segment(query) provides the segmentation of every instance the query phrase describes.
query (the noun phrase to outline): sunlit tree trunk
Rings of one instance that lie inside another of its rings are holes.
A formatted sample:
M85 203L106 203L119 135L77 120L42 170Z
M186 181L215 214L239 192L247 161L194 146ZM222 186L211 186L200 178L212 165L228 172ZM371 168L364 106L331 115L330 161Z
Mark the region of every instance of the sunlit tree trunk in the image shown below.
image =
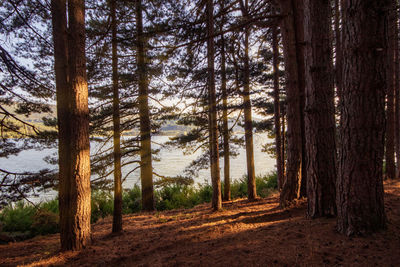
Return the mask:
M88 91L86 73L85 40L85 9L83 0L68 0L68 21L69 25L67 28L67 14L66 1L51 1L56 80L58 125L59 135L59 199L60 221L60 237L62 250L80 250L90 243L91 239L90 218L91 213L90 176L89 118L88 103Z
M222 209L222 204L221 187L219 165L218 131L217 118L216 95L215 87L214 50L214 25L213 10L214 8L212 0L207 0L206 5L207 34L208 35L207 42L208 80L207 79L208 93L209 123L209 140L210 162L210 166L213 191L212 202L212 209L216 211Z
M336 216L335 191L336 171L335 122L334 93L334 77L332 57L331 34L331 12L330 1L327 0L323 1L305 0L305 40L306 44L305 55L305 80L306 84L305 89L305 124L306 140L307 162L307 186L308 214L311 218L323 216Z
M113 138L114 152L113 150L114 158L114 206L113 221L112 232L120 232L122 229L122 181L121 162L120 131L120 111L119 106L120 102L119 98L118 77L118 58L117 49L118 45L117 40L117 32L116 9L116 0L110 0L111 16L112 45L112 72L113 94Z
M385 227L385 218L383 192L382 168L384 152L385 122L385 92L388 85L386 75L387 53L387 34L388 12L391 0L345 0L343 7L344 22L343 27L343 34L342 99L343 103L342 120L342 126L340 130L340 138L339 161L337 188L338 231L348 235L369 233Z
M152 159L151 148L151 133L150 114L148 100L148 81L146 69L145 38L143 34L142 9L142 0L136 0L136 18L137 40L137 69L139 93L139 106L140 128L140 138L141 142L140 155L141 159L140 168L140 172L142 192L142 210L154 210L153 179Z

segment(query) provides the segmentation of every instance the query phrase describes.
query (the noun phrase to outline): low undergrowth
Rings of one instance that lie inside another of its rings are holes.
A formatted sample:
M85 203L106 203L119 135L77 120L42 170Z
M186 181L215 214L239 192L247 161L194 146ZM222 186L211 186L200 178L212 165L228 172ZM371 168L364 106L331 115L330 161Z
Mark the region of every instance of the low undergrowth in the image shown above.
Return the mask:
M34 236L55 233L59 231L59 219L58 200L54 199L35 206L22 201L8 205L0 213L0 242L6 242L26 239ZM212 197L212 186L207 183L195 185L189 185L176 182L170 182L155 190L155 206L158 211L185 208L191 208L199 204L210 202ZM91 209L91 222L93 223L102 218L113 215L113 194L108 191L92 190ZM132 189L123 191L123 213L126 214L136 213L141 211L141 190L139 186L135 185ZM256 177L257 193L259 197L266 197L277 188L276 172L270 174ZM231 182L231 199L247 197L247 180L245 176L242 179ZM222 192L224 192L223 187L222 183Z

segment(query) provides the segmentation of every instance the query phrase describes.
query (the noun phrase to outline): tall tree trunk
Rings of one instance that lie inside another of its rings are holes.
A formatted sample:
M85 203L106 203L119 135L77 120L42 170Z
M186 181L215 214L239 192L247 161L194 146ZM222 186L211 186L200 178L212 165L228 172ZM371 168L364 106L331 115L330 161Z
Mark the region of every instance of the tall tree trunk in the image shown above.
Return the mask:
M212 209L215 211L222 209L222 204L221 187L219 167L219 159L218 136L217 113L216 100L214 64L214 26L213 9L214 9L212 0L207 0L206 5L207 33L208 36L207 41L207 49L208 71L208 92L209 124L209 140L210 160L212 185L213 189L212 204Z
M338 98L341 99L341 76L342 48L341 40L340 21L341 17L340 12L340 0L335 0L334 28L335 30L335 54L336 58L335 65L335 82L337 93Z
M279 76L279 56L278 31L277 26L275 23L272 27L272 40L273 58L274 92L274 117L275 137L277 161L276 160L277 168L277 176L278 190L282 187L283 182L282 153L281 130L281 123L280 99Z
M299 197L300 186L302 173L302 161L303 157L302 152L302 135L301 96L299 76L299 70L297 52L297 43L293 4L291 0L283 0L279 2L281 11L284 16L282 22L281 31L283 42L286 79L287 105L286 113L287 117L287 155L286 174L280 197L281 206L285 206L289 202Z
M399 41L399 24L398 26L399 15L400 14L396 13L394 29L395 35L394 40L395 38L394 47L394 62L395 92L395 127L394 125L395 131L395 145L396 149L395 149L397 165L396 178L400 178L400 81L399 77L400 73ZM394 3L397 4L397 0L393 0Z
M292 1L294 9L294 18L296 41L296 52L298 71L298 81L300 100L300 110L299 110L301 121L300 120L301 132L301 157L302 155L301 164L301 177L299 177L300 188L299 189L298 197L306 197L307 193L307 159L306 148L305 125L304 111L305 103L305 61L304 56L305 52L304 29L304 0L296 0Z
M281 126L282 124L281 138L282 142L281 143L281 150L282 160L281 162L283 179L279 189L280 190L282 189L285 177L286 177L286 168L285 170L286 162L286 122L285 124L286 117L285 115L286 113L284 104L281 103L280 107L281 113Z
M395 25L397 22L397 18L396 1L391 0L392 5L389 13L388 36L388 42L389 40L388 49L387 76L388 82L387 90L386 125L386 147L385 151L386 171L386 178L390 179L394 179L396 174L395 165L395 122L395 109L394 105L395 89L395 43L397 40L395 36Z
M225 41L223 33L221 36L221 86L223 105L223 117L222 115L223 123L223 141L224 163L224 200L227 201L231 199L230 184L230 149L229 142L230 138L228 124L228 100L227 102L228 97L226 83L227 83L226 72L226 64L225 45Z
M118 45L117 40L117 32L116 9L116 0L110 0L111 16L112 44L112 72L113 94L113 124L114 164L114 206L113 221L112 232L120 232L122 229L122 187L121 156L121 152L120 141L121 137L120 130L120 111L119 107L120 103L119 95L118 80L118 60L117 49Z
M321 1L305 0L305 32L306 50L305 56L306 80L305 119L307 162L307 186L308 214L311 218L323 216L336 216L335 192L336 172L335 122L334 93L334 83L331 40L331 11L330 0Z
M146 68L145 39L143 33L142 10L142 0L136 0L136 18L137 40L137 70L138 76L139 98L140 135L141 144L140 153L141 161L140 168L141 172L140 172L142 192L142 209L149 211L154 210L153 179L152 159L151 148L151 133L150 114L148 100L148 82Z
M250 96L250 83L249 48L249 44L250 26L246 26L245 29L244 52L245 52L244 59L244 70L243 77L244 75L243 95L244 117L245 143L246 149L247 171L248 199L253 200L257 198L255 175L254 157L253 136L252 113L251 107L252 108ZM245 2L242 6L242 13L244 17L248 19L248 0L245 0Z
M85 42L85 9L83 0L68 0L68 15L69 27L67 27L66 1L60 1L51 1L55 62L57 101L57 110L59 133L59 199L60 221L60 237L62 250L80 250L90 243L91 239L90 218L91 213L90 174L89 116L88 105L88 91L86 73Z
M391 0L345 0L343 7L343 39L342 99L343 103L342 124L340 135L341 141L339 153L339 168L337 186L338 231L348 235L369 233L385 227L385 218L383 194L382 167L383 162L385 129L385 92L388 85L386 75L387 51L387 32L388 12Z

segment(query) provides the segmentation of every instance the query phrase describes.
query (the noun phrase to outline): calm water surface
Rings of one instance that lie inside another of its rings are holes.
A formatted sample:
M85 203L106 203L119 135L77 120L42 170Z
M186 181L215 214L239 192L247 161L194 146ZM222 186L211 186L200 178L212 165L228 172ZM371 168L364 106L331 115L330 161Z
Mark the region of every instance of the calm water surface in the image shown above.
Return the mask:
M12 156L8 158L0 158L0 167L14 172L35 171L45 168L53 169L55 166L45 162L43 158L50 155L56 155L58 149L45 149L40 151L32 150L27 150L22 152L17 156ZM185 155L182 150L174 148L175 149L162 149L156 157L160 159L159 161L153 161L153 167L155 172L163 176L175 176L180 175L188 164L199 156L201 152L189 155ZM275 169L275 159L271 158L269 155L262 151L262 145L270 141L266 136L266 134L260 135L255 134L254 137L254 154L256 175L265 174ZM246 173L246 154L244 148L240 148L238 157L231 158L231 176L233 180L241 179ZM140 184L140 171L137 170L129 174L123 185L124 188L131 188L135 184ZM199 171L199 177L193 177L196 183L211 182L209 169ZM153 148L156 149L160 147L158 144L162 144L170 140L168 136L153 136L152 139L157 144L153 144ZM50 191L45 193L38 199L32 199L36 201L54 198L55 192ZM99 147L97 142L91 142L91 153L94 153ZM123 168L123 176L132 170L133 166L127 166ZM220 159L221 177L223 180L223 158Z

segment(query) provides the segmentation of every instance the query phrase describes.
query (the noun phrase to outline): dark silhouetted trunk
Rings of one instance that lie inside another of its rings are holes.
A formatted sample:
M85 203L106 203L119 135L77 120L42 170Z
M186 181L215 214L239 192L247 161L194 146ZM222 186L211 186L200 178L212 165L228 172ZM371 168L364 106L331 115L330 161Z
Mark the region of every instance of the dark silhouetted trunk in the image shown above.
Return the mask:
M302 137L301 84L299 80L299 71L297 51L297 42L296 33L293 0L283 0L279 2L283 17L281 29L284 51L286 81L287 103L286 115L287 117L287 159L285 180L281 191L280 200L282 206L284 206L289 202L299 197L301 179L302 175L302 163L303 159L302 146Z
M88 100L88 91L86 73L85 40L85 9L83 0L68 0L68 20L69 24L67 28L67 14L66 1L51 1L54 46L57 101L57 110L59 137L59 199L60 221L60 237L62 250L80 250L89 244L91 240L90 218L91 214L90 173L89 121Z
M394 52L394 68L395 74L394 72L395 82L395 121L394 119L395 124L394 128L395 132L395 147L396 159L397 163L396 178L400 178L400 80L399 78L400 72L399 42L399 28L398 23L399 15L397 12L396 15L394 29L395 33ZM398 0L393 0L396 5Z
M282 186L284 178L283 177L282 154L281 129L281 123L280 99L279 76L279 56L278 31L277 26L275 23L272 27L272 38L273 60L274 94L274 117L275 137L277 161L276 160L277 168L277 178L278 188L279 190Z
M209 140L210 162L211 177L213 190L212 203L212 209L215 211L222 209L222 204L221 187L219 165L218 131L217 118L216 95L215 87L214 50L214 35L213 0L207 0L206 5L207 34L208 35L207 42L208 78L207 82L208 90L209 126Z
M395 34L395 27L397 20L396 1L391 0L392 4L389 14L388 37L389 44L388 45L388 51L387 74L387 82L388 84L387 89L386 124L386 145L385 153L386 169L385 167L386 178L390 179L394 179L396 174L395 159L395 120L395 109L394 105L395 89L395 43L397 40Z
M308 216L312 217L329 216L336 216L335 191L336 171L335 122L334 93L334 78L331 43L331 12L330 1L323 1L305 0L305 39L306 43L305 56L306 83L305 92L305 122L307 161L307 184Z
M341 38L340 23L341 16L340 13L340 2L339 0L335 0L335 10L334 19L335 41L335 54L336 58L335 65L335 82L337 93L338 98L340 99L341 97L341 70L342 54L341 56L342 50Z
M142 9L142 5L141 0L136 0L136 18L137 40L137 69L139 93L139 106L140 128L140 139L141 143L140 154L141 161L140 166L140 172L142 192L142 209L149 211L154 210L153 179L152 159L151 148L151 134L150 113L148 101L148 82L146 70L145 38L143 34Z
M223 105L222 110L223 108L223 113L222 117L223 121L223 141L224 163L224 200L226 201L230 200L231 196L230 187L230 150L229 143L230 135L229 137L228 118L228 103L227 99L228 97L226 85L227 80L226 75L226 63L225 46L225 42L224 35L221 35L221 86Z
M337 191L338 231L346 235L364 234L385 228L385 216L384 207L382 169L384 152L385 122L385 93L387 85L386 71L387 57L387 34L388 12L391 0L345 0L343 7L343 18L344 16L342 46L343 50L342 89L343 108L342 113L342 126L340 130L340 137L341 141L339 150Z
M243 91L243 99L244 119L245 141L246 152L247 168L247 181L248 189L247 191L249 200L253 200L257 198L256 185L255 176L254 155L253 136L252 113L252 108L250 96L250 83L249 48L249 44L250 26L246 26L245 29L244 52L244 67L243 74L244 78ZM248 20L248 0L245 0L245 2L241 1L242 11L242 15Z
M114 166L114 202L113 221L112 232L120 232L122 229L122 183L121 160L121 152L120 141L121 137L120 130L120 114L119 103L120 105L118 82L118 60L117 49L118 45L117 40L117 32L116 9L116 0L110 0L111 16L112 45L112 72L113 94L113 124Z
M301 164L301 177L299 177L300 188L299 193L299 197L306 197L307 193L307 169L306 171L307 163L306 145L305 128L304 118L305 96L305 63L304 56L305 52L304 31L304 0L297 0L292 2L294 7L296 44L296 52L298 71L298 84L300 93L300 111L299 111L301 119L300 123L301 129L301 153L302 157Z

